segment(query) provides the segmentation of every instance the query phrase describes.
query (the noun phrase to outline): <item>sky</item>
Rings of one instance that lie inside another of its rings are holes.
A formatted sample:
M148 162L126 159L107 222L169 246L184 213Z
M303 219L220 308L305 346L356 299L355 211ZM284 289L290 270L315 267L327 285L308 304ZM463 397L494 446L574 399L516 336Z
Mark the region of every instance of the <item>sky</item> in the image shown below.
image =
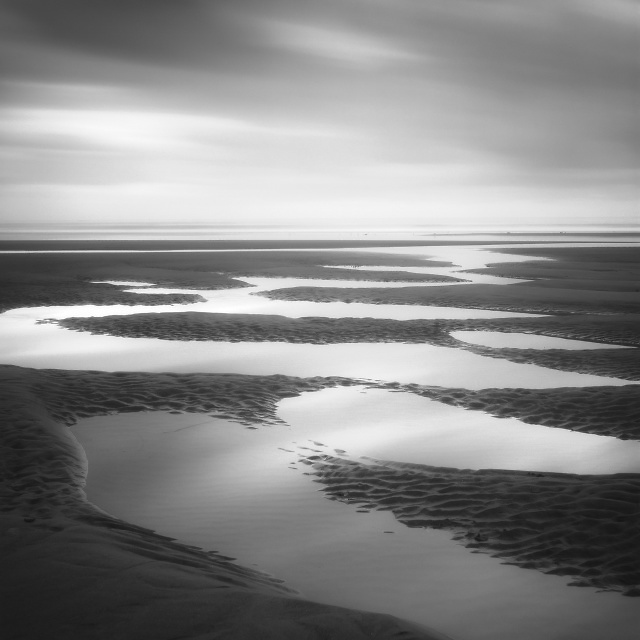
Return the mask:
M640 0L191 0L0 0L0 224L182 224L384 228L423 226L483 227L640 225Z

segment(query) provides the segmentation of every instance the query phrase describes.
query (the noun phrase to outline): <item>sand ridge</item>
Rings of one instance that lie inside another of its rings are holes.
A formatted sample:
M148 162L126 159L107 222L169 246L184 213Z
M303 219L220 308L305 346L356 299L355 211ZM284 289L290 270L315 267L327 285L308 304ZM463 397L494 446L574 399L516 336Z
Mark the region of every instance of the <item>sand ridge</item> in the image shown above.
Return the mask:
M96 317L75 317L51 321L65 328L99 334L135 338L143 337L170 340L269 342L328 344L355 342L378 342L424 343L462 349L484 356L567 371L613 377L633 381L640 381L640 349L584 350L492 348L468 343L449 336L450 331L459 330L525 331L537 335L578 338L619 346L637 346L640 342L640 315L594 316L569 316L533 318L514 318L479 320L401 320L362 318L331 318L309 317L296 319L273 315L235 314L197 312L172 312L168 313L145 313Z
M551 316L531 318L406 320L363 318L337 318L315 317L291 318L276 315L174 311L169 313L143 313L97 317L71 317L55 321L58 325L71 329L99 334L127 337L150 337L168 340L263 341L279 341L320 344L360 341L365 342L412 342L466 348L466 343L452 338L450 332L458 330L513 332L589 341L620 346L640 347L640 315L619 315L609 316L587 315Z
M339 385L358 385L359 381L343 378L298 378L281 375L261 376L234 374L184 374L170 373L78 371L54 370L32 370L9 366L0 366L0 371L27 371L29 388L53 419L62 424L71 425L81 418L124 412L157 411L200 413L240 423L246 426L279 424L283 421L277 416L277 404L280 399Z
M476 471L377 460L364 457L357 461L328 455L300 457L321 483L328 497L365 509L390 510L400 522L410 527L448 529L466 547L502 558L520 567L571 577L573 586L589 586L622 593L628 596L640 596L640 558L637 553L640 533L640 516L638 512L639 474L622 474L593 476L484 469Z
M140 304L151 305L186 304L205 301L203 297L197 294L176 293L166 294L147 294L143 296L129 291L124 291L121 287L104 283L77 282L69 283L62 282L53 284L25 284L21 283L12 287L4 287L0 299L0 311L6 311L13 308L51 306L68 306L85 304L102 305L106 306L118 304L131 306Z
M599 246L557 247L543 247L517 248L513 247L501 249L502 253L533 257L531 261L510 263L490 264L485 268L469 270L470 273L484 273L500 276L527 279L535 286L578 290L630 292L638 292L638 282L640 278L640 248L625 246L605 247Z
M423 305L445 307L457 307L525 313L547 314L594 313L640 313L640 294L635 292L583 291L537 287L528 282L508 285L476 284L445 285L438 287L402 287L391 290L372 287L359 289L301 286L262 292L258 295L278 300L295 301L332 302L407 305Z

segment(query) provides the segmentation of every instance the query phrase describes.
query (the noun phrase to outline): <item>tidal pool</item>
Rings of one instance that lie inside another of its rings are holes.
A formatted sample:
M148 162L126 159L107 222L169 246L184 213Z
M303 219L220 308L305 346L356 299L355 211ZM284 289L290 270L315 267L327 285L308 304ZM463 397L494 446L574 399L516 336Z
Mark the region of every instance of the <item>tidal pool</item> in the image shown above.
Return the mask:
M324 603L389 613L436 628L458 640L489 640L517 638L521 640L565 640L569 638L635 640L639 615L636 601L614 594L566 587L567 579L505 565L487 555L470 553L443 531L411 529L398 523L389 512L358 513L355 507L326 499L298 459L298 452L308 455L337 443L348 444L354 454L388 445L375 436L381 425L373 426L371 449L357 405L382 393L390 402L429 405L430 401L402 394L369 391L361 397L358 389L350 389L353 411L319 427L307 413L287 400L281 404L281 415L294 420L291 424L249 430L238 424L194 414L174 415L165 413L123 414L82 420L72 430L84 448L89 462L87 498L109 513L186 542L234 556L242 564L275 574L309 598ZM337 399L324 396L320 404Z

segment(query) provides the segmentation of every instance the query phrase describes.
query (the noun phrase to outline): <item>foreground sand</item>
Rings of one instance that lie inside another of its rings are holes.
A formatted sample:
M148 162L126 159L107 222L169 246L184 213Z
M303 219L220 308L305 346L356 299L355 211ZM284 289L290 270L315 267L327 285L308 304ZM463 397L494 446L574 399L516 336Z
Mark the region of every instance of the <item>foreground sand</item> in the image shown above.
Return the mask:
M415 638L436 640L442 636L383 615L363 613L304 601L276 578L240 566L221 554L197 549L109 516L86 501L83 490L87 467L83 452L63 423L73 421L77 415L96 415L141 407L141 403L210 411L244 423L264 423L274 419L273 407L278 398L308 390L337 384L335 380L243 380L241 376L184 376L135 374L131 375L27 370L2 366L0 409L4 420L0 446L3 463L0 527L2 609L0 625L5 639L38 639L49 637L76 639L109 638L161 640L174 638L301 639Z

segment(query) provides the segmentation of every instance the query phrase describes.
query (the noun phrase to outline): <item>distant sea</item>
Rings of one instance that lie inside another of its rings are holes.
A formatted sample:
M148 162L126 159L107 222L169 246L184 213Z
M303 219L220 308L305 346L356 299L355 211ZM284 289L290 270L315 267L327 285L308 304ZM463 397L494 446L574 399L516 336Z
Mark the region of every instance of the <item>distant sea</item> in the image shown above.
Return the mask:
M7 241L52 240L254 240L285 240L416 240L423 239L479 240L483 241L504 240L506 235L518 240L543 241L548 238L557 240L559 235L566 236L566 241L578 241L586 235L606 236L605 240L617 236L640 236L640 225L634 227L618 225L564 226L524 226L508 229L497 227L450 227L443 225L389 228L344 227L322 228L269 225L210 225L206 224L140 225L40 223L31 225L19 224L0 224L0 239Z

